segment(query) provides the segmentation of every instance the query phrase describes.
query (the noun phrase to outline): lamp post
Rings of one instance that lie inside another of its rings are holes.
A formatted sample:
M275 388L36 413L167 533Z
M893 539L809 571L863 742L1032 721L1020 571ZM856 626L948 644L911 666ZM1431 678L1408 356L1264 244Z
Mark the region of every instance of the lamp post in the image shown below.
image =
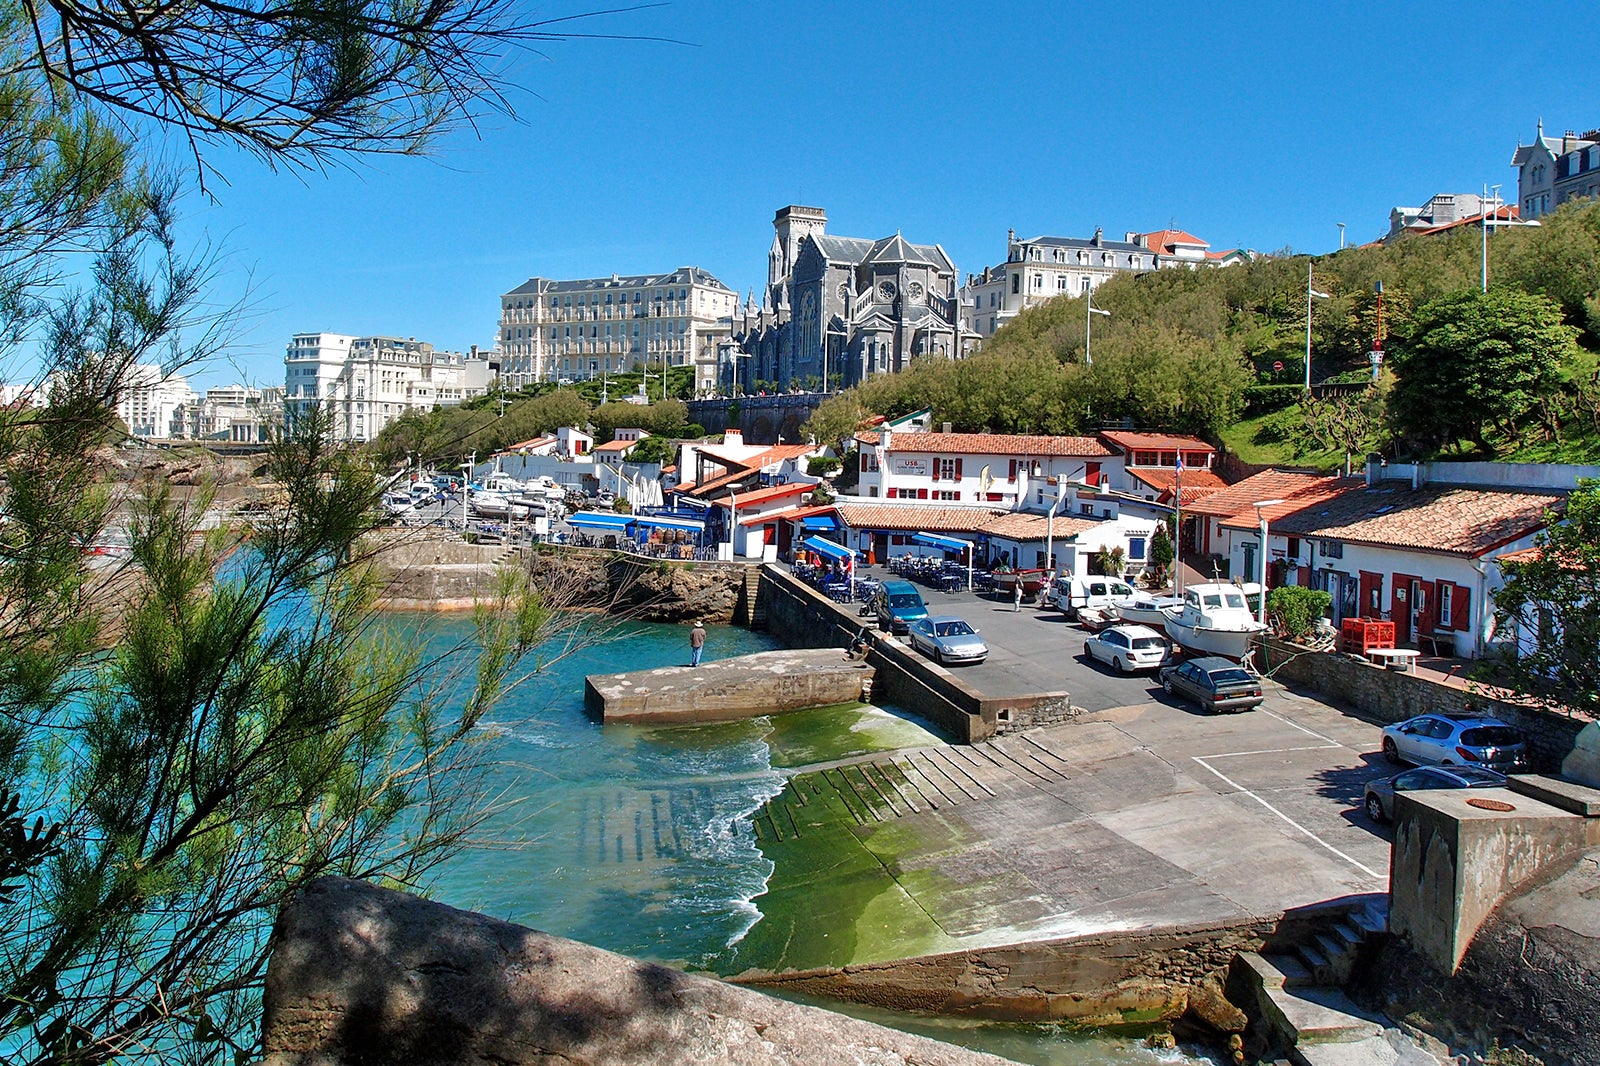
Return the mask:
M462 465L463 472L462 495L462 522L461 527L464 535L467 527L468 494L472 471L475 466L475 451L469 454L469 461Z
M1285 503L1281 498L1252 503L1258 518L1261 543L1261 552L1259 568L1259 577L1260 591L1258 601L1258 619L1262 625L1266 625L1268 536L1269 530L1268 520L1263 508Z
M1305 371L1304 388L1309 392L1311 388L1311 355L1312 333L1312 310L1314 298L1330 298L1329 294L1317 291L1313 287L1313 265L1308 261L1306 336Z
M1345 240L1345 234L1346 224L1342 222L1338 222L1336 225L1338 227L1340 240L1339 247L1343 251L1346 245Z
M1493 197L1493 210L1497 214L1499 206L1499 184L1484 187L1484 195L1480 202L1481 212L1481 291L1487 292L1487 239L1491 226L1495 224L1491 219L1490 196L1492 191Z
M1097 309L1092 306L1092 291L1085 294L1086 304L1085 351L1085 365L1092 365L1091 350L1092 319L1093 315L1111 316L1108 310Z

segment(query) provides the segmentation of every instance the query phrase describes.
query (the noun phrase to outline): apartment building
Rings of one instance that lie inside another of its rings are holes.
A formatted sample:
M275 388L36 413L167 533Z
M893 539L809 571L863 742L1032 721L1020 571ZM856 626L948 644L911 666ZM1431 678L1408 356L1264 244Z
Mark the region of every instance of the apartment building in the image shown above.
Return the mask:
M1568 129L1561 137L1546 137L1541 120L1532 144L1517 146L1511 164L1518 169L1518 200L1521 217L1528 220L1538 219L1569 199L1600 196L1600 127L1580 134Z
M175 428L175 416L183 405L194 401L196 397L184 375L166 372L161 366L150 364L137 364L128 371L125 387L119 395L116 404L116 415L127 427L132 437L165 438L178 435Z
M569 280L534 277L502 296L497 344L502 357L501 376L510 388L551 380L582 380L630 370L659 371L664 365L696 367L696 395L708 393L715 387L717 346L728 338L738 298L727 286L702 268L686 266L669 273Z
M331 411L333 439L344 442L365 442L377 436L383 428L409 411L456 405L488 391L491 377L490 360L435 349L431 344L410 338L364 337L330 333L295 334L286 352L284 402L289 415L314 403Z

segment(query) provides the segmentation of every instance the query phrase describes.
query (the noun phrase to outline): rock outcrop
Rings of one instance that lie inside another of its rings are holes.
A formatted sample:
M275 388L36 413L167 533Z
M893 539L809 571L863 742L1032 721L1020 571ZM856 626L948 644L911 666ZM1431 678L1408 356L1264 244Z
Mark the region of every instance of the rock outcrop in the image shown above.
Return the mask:
M771 997L355 881L333 878L318 881L280 917L267 977L263 1026L264 1066L336 1066L389 1063L417 1066L513 1066L560 1063L564 1066L798 1066L809 1063L884 1066L1003 1066L1004 1060Z

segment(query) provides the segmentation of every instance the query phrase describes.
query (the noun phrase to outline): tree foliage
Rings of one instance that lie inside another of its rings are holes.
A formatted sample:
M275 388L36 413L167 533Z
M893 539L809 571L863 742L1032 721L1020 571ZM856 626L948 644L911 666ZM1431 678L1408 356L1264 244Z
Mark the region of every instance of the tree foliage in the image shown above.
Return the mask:
M1563 521L1555 522L1535 539L1538 550L1534 558L1501 564L1506 583L1494 593L1497 629L1506 639L1522 638L1508 667L1518 688L1591 715L1600 715L1600 678L1595 665L1600 662L1600 481L1585 480L1568 499Z
M1269 590L1267 602L1268 611L1275 619L1284 635L1291 639L1299 639L1310 633L1326 614L1331 604L1331 595L1327 592L1301 586L1280 585Z
M1393 361L1396 382L1389 402L1396 430L1417 437L1433 450L1464 440L1491 454L1487 433L1492 426L1516 440L1527 417L1561 387L1564 369L1578 359L1577 329L1562 322L1560 308L1551 298L1498 287L1485 292L1467 289L1425 303L1397 340Z

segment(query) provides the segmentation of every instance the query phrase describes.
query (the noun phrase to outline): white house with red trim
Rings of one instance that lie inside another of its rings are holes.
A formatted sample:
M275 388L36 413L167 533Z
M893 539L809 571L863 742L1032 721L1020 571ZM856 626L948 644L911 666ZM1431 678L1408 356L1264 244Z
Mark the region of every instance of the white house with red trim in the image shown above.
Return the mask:
M1341 479L1337 493L1312 493L1280 516L1269 516L1269 556L1334 596L1333 617L1379 617L1395 622L1397 641L1468 658L1482 655L1494 636L1492 593L1501 583L1497 557L1531 545L1553 512L1559 514L1578 477L1600 473L1600 468L1533 464L1475 463L1373 464L1364 479Z
M1045 498L1047 481L1098 484L1102 478L1121 477L1121 458L1094 437L921 432L898 432L885 425L876 432L859 434L859 495L877 499L984 505L1012 509Z

